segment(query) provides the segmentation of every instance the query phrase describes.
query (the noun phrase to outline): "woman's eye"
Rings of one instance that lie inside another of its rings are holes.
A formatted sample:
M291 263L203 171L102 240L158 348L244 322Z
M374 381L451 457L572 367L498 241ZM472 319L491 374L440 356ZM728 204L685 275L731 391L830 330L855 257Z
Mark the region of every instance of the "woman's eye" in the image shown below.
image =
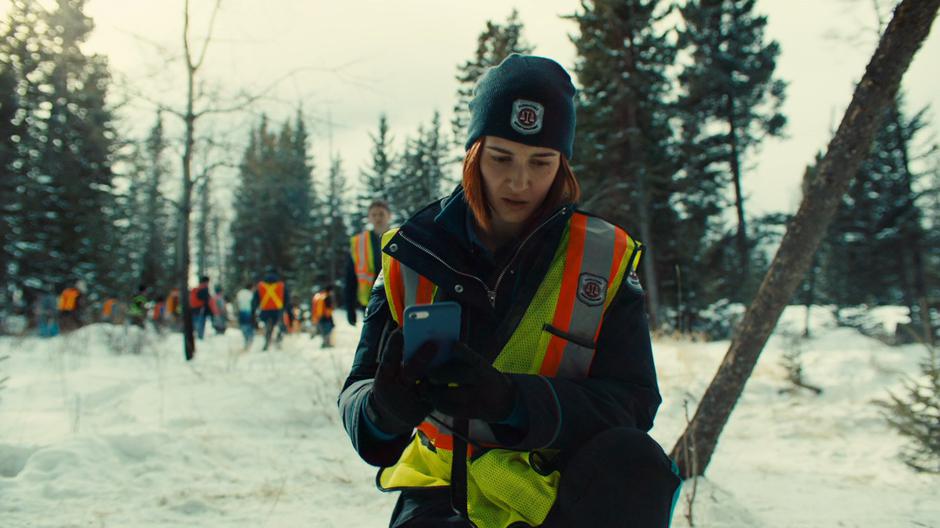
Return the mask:
M509 157L494 157L493 160L498 163L507 163L512 159Z
M542 160L534 160L533 162L532 160L532 164L537 167L546 167L550 165L550 162L549 162Z

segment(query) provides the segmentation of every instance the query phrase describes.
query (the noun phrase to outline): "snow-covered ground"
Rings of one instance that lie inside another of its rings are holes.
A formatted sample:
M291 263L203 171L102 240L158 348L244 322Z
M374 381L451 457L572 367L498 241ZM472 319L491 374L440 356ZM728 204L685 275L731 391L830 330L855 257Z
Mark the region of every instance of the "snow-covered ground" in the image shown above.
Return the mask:
M181 338L95 324L63 338L0 338L0 356L11 355L0 367L11 378L0 396L0 527L230 527L384 527L396 497L374 490L374 471L356 457L339 422L334 401L353 356L358 331L340 323L335 349L323 350L307 336L289 336L278 350L242 352L237 330L202 341L195 362L182 362ZM814 338L804 341L787 336L802 329L802 308L790 308L765 351L727 427L704 480L700 478L694 509L696 527L940 527L940 478L912 473L895 456L903 440L886 427L872 401L897 388L903 374L914 374L923 351L914 346L891 348L848 329L836 328L822 310L814 310ZM690 414L727 349L728 342L698 343L662 339L654 344L664 402L652 435L669 450L685 425L683 402L688 398ZM825 389L820 397L806 391L787 395L781 358L785 348L802 346L805 381ZM677 509L673 526L686 526L684 498Z

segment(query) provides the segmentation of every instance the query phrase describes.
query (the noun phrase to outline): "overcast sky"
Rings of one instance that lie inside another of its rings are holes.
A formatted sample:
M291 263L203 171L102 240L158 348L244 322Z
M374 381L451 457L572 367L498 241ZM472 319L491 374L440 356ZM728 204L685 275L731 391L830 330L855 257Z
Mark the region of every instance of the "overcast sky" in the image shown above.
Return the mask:
M276 122L290 116L301 102L314 132L313 150L320 178L324 176L332 129L332 148L343 157L348 179L355 180L369 157L369 137L381 112L387 113L398 146L438 109L448 124L457 85L454 79L456 65L470 58L486 20L503 21L515 5L525 26L524 36L538 54L552 57L570 69L575 59L568 35L576 31L575 23L559 18L580 8L576 0L472 1L388 0L224 0L202 78L218 89L220 100L240 89L258 92L291 72L254 111L264 111ZM793 210L798 202L799 178L816 151L825 147L831 129L836 126L875 45L872 0L758 0L758 10L769 16L768 37L778 40L782 49L777 72L789 85L784 111L789 120L786 138L768 140L759 154L750 159L745 179L749 213ZM165 62L157 47L172 55L181 53L182 0L88 0L87 9L97 27L86 49L108 55L113 70L154 99L178 105L184 93L182 62ZM940 106L940 39L935 28L903 80L911 107ZM153 122L152 105L139 98L123 110L125 131L142 134ZM253 114L205 124L243 144ZM193 0L192 35L204 35L211 0ZM833 33L855 38L854 42L831 38Z

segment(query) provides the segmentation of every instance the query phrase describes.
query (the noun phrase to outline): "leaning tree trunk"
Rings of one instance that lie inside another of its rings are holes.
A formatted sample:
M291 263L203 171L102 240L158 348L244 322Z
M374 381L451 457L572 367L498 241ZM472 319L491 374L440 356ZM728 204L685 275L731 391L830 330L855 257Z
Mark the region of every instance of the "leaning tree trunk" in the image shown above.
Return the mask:
M703 475L713 455L719 436L743 390L762 349L774 328L781 313L798 286L851 180L868 151L885 110L893 102L903 76L916 52L926 38L940 6L940 0L904 0L896 7L893 18L884 33L837 131L808 188L753 302L750 306L715 377L706 391L694 417L673 448L671 455L677 462L683 477Z

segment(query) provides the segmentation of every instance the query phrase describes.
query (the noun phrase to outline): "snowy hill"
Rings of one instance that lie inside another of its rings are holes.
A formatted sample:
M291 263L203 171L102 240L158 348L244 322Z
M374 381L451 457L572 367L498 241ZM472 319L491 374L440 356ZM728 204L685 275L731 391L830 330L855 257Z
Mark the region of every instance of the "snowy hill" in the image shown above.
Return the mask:
M341 323L334 350L322 350L307 336L288 336L278 351L240 353L240 337L235 329L202 342L192 365L183 363L180 337L95 324L63 338L0 338L0 356L10 354L5 368L11 379L0 397L0 524L6 528L31 526L200 527L386 526L395 496L378 492L373 486L374 470L357 458L340 426L334 401L352 359L358 331ZM891 348L849 329L837 328L817 309L811 340L788 337L802 327L802 308L790 308L763 355L727 427L705 479L700 480L694 510L696 527L808 526L831 527L940 526L940 478L912 473L895 456L903 441L885 425L871 401L898 387L902 374L913 374L923 352L915 346ZM657 339L654 346L664 403L652 434L668 450L685 426L683 403L688 398L690 414L727 348L728 342L705 343ZM788 395L781 355L791 346L802 346L805 380L825 390L819 397L806 390ZM674 526L686 526L684 499L677 508Z

